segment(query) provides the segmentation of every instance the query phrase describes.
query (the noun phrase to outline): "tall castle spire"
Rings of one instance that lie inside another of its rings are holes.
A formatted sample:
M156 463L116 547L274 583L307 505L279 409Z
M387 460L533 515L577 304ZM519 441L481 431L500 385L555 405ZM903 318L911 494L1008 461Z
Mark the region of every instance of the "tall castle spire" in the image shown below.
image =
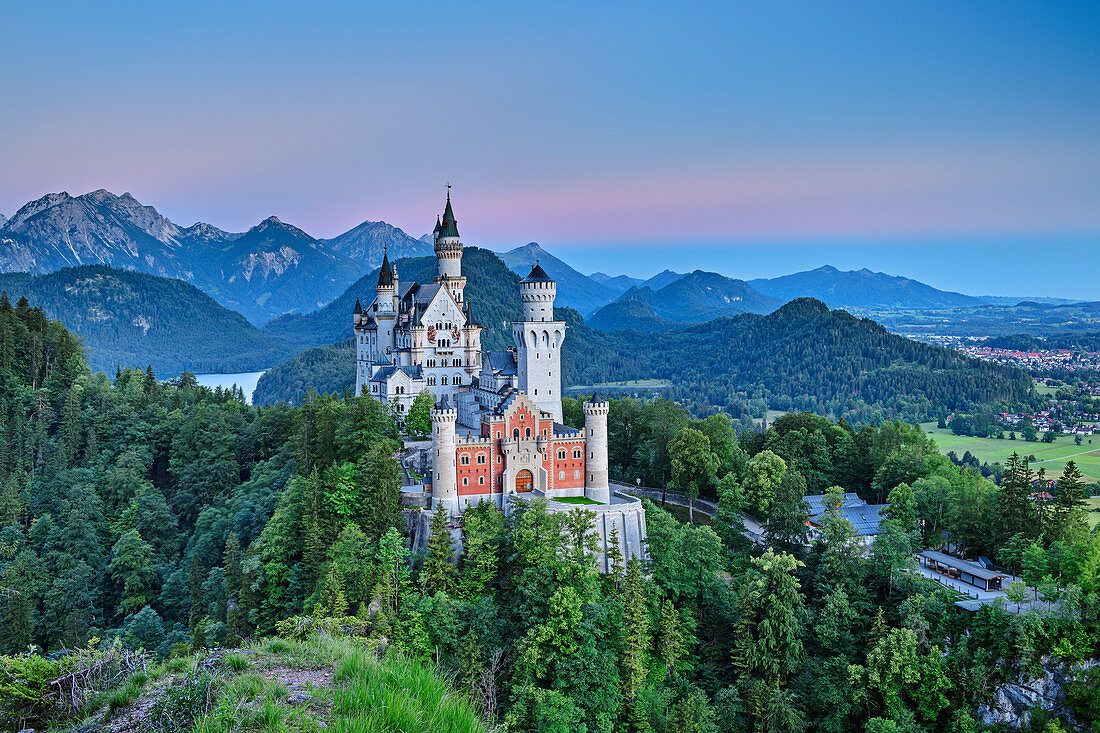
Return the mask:
M434 249L437 257L437 275L434 281L446 286L457 302L462 303L465 280L461 273L461 260L463 247L459 237L456 218L453 211L450 196L450 184L448 184L445 208L441 220L437 220Z

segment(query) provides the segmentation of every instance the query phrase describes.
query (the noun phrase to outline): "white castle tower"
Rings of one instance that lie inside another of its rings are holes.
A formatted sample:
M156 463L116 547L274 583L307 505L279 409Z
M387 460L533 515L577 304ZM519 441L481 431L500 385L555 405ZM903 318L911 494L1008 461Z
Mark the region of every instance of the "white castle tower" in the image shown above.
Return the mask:
M437 275L433 281L448 288L457 303L462 304L466 280L461 273L461 261L463 248L451 204L448 185L447 199L442 221L438 220L434 234L434 249L437 259Z
M523 305L523 320L513 322L513 335L517 350L518 389L523 392L542 410L551 414L556 422L562 423L560 352L565 337L566 323L554 320L554 302L556 294L556 282L536 263L530 273L520 284L520 294Z
M587 453L585 460L585 497L606 505L611 500L608 479L608 454L607 421L609 410L609 402L600 402L585 402L582 407L585 418L585 449Z
M433 408L431 412L432 430L432 502L433 508L441 502L452 516L458 513L457 473L456 462L456 430L457 410L452 408Z

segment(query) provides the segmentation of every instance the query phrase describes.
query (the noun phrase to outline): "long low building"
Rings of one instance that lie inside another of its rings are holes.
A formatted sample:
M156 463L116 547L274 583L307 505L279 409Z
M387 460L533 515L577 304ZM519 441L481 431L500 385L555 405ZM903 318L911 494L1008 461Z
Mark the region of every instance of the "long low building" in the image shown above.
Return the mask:
M933 571L961 581L987 591L1001 590L1002 580L1006 575L996 571L987 569L976 563L960 559L936 550L926 550L918 554L919 560L923 566Z

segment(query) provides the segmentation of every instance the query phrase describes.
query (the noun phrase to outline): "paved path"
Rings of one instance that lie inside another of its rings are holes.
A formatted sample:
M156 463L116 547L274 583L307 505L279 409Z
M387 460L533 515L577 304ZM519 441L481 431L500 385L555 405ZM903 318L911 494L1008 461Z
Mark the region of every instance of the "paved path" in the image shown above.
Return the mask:
M664 490L654 487L640 487L614 481L610 481L611 488L622 493L650 499L657 502L661 501L663 492L665 503L687 508L689 502L681 492L670 490ZM743 534L754 544L763 545L763 528L756 520L742 512L741 516L744 527ZM716 503L701 499L696 499L692 504L692 510L703 514L713 519L717 514L718 507Z

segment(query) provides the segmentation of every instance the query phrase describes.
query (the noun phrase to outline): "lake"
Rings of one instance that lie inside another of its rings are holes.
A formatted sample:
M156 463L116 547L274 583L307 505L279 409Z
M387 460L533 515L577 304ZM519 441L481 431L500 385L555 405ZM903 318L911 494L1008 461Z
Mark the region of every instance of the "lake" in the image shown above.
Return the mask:
M228 388L234 385L239 386L243 391L247 401L251 404L252 395L260 378L264 371L222 374L195 374L196 379L200 385L213 389L217 387Z

